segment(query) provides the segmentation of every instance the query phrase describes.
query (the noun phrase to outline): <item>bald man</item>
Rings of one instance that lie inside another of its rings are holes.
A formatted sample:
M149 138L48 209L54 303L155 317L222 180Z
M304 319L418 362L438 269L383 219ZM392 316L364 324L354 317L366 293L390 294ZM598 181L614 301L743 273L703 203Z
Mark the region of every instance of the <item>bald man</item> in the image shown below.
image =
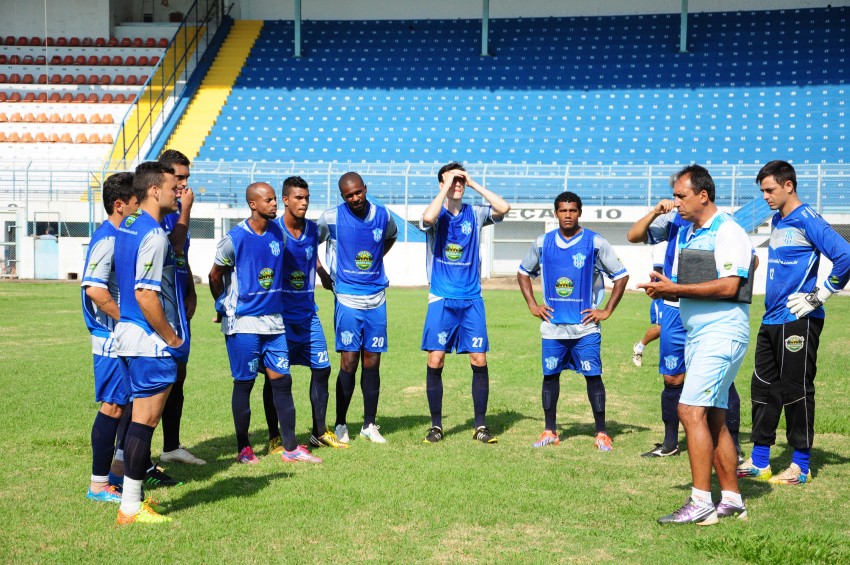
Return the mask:
M221 329L224 334L233 378L232 408L237 442L237 463L258 464L248 435L251 414L250 395L261 361L270 380L273 401L279 421L284 449L282 460L286 462L322 463L321 459L312 455L304 445L298 445L295 434L295 411L284 322L282 318L283 258L283 233L275 220L277 213L277 202L274 189L266 183L253 183L246 188L246 199L252 215L238 224L218 243L214 264L209 275L211 293L216 301L216 309L221 315Z

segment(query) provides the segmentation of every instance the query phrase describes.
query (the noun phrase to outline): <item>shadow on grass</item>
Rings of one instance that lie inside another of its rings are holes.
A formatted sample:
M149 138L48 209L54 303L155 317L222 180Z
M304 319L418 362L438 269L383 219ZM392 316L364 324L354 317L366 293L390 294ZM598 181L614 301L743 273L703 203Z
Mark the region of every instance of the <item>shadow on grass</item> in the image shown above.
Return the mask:
M559 435L562 440L576 436L584 436L595 437L596 432L595 425L590 423L580 423L574 422L566 425L559 425ZM623 424L616 421L606 420L606 430L609 436L615 441L620 436L635 433L649 431L651 428L630 423L628 424Z
M520 421L533 419L533 418L512 410L491 413L487 415L486 422L487 426L492 433L497 436L504 433ZM471 434L475 427L475 423L474 418L469 418L465 423L456 425L449 429L445 430L445 434L450 434L468 432Z
M167 504L168 512L183 510L209 503L218 502L230 498L251 496L269 486L272 479L289 478L293 474L281 471L266 475L237 477L231 477L217 481L201 489L195 490Z
M838 465L850 462L850 457L845 456L837 453L812 447L810 455L810 468L813 478L817 477L819 468L824 465ZM792 463L793 449L790 445L785 444L780 447L781 451L777 453L777 445L772 448L771 464L775 474L787 468Z

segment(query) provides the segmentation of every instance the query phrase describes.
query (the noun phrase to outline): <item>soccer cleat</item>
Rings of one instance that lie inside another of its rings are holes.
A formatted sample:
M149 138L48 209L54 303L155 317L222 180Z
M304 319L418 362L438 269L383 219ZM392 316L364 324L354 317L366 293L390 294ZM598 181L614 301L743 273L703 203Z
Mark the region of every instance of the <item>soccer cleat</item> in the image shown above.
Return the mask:
M659 524L682 524L693 523L704 526L716 524L718 521L718 513L713 505L701 505L695 502L693 498L689 498L687 502L681 507L672 513L661 517L657 520Z
M295 462L318 463L322 463L322 459L311 454L306 446L300 445L293 451L284 451L281 457L283 462Z
M643 457L650 458L661 457L678 456L681 452L678 445L672 448L668 448L660 443L656 443L655 448L641 455Z
M481 442L487 444L493 444L498 443L498 438L494 436L486 426L479 426L474 430L473 435L473 439Z
M442 428L438 426L432 426L428 431L425 438L422 441L422 443L431 444L437 443L442 440L444 436Z
M113 485L108 485L106 488L96 493L89 488L85 498L99 502L113 502L120 503L122 499L121 490L117 487Z
M770 484L784 484L789 485L804 484L812 481L811 470L810 470L805 474L803 474L800 467L796 463L792 463L789 467L781 473L769 479Z
M347 425L343 424L339 424L341 425L336 425L335 430L335 434L337 438L340 443L349 444L350 440Z
M365 438L369 440L374 443L386 443L386 439L380 434L379 430L380 426L378 426L373 423L366 427L361 429L360 436Z
M172 518L159 514L145 502L143 502L139 511L134 514L126 514L119 509L116 521L118 525L127 525L135 523L144 524L159 524L172 522Z
M737 463L738 467L739 467L744 464L745 460L744 456L744 452L739 447L737 451Z
M202 465L206 464L206 461L199 458L194 455L181 445L173 451L160 453L160 461L164 463L179 463L197 465Z
M763 468L759 468L753 465L752 458L748 458L745 462L737 467L737 474L738 478L753 478L762 481L768 481L772 476L772 472L770 466Z
M147 470L144 482L144 484L151 487L162 486L179 486L184 483L175 479L166 473L165 473L163 468L159 467L158 465L154 465L153 467Z
M597 432L594 443L599 451L608 452L613 450L612 439L604 432Z
M536 448L543 447L549 445L559 445L560 441L559 437L554 431L546 429L540 436L537 442L533 443L532 446Z
M719 502L715 507L718 518L737 517L737 519L745 521L748 519L746 507L743 504L739 505L724 499Z
M312 434L310 437L310 444L317 447L326 447L346 449L350 447L347 443L341 443L333 431L327 430L325 433L318 437Z
M633 347L632 361L636 367L642 367L642 350L638 351L637 347L641 342L637 342Z
M271 438L268 443L268 453L271 455L280 455L285 451L282 445L282 441L280 436L276 436L278 437Z
M237 463L246 464L257 464L260 462L254 453L252 448L250 445L244 447L238 454L236 458Z

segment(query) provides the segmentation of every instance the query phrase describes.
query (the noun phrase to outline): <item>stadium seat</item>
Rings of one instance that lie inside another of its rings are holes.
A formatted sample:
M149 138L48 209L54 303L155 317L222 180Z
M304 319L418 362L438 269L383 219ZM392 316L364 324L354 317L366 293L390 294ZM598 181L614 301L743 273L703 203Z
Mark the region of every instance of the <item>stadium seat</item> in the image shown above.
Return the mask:
M49 123L62 123L62 119L57 112L53 112L48 119Z
M101 118L99 114L95 113L89 118L88 123L93 124L100 124L101 122Z
M20 64L21 60L19 55L15 54L13 54L9 56L9 64L14 65Z
M32 133L27 131L22 134L21 138L21 142L26 143L32 143L35 141L33 136Z
M30 38L29 45L32 46L40 46L42 45L42 41L40 37L35 36Z
M70 37L68 41L68 46L74 47L78 47L81 46L81 40L77 37Z
M46 135L42 132L40 131L35 134L34 141L37 143L45 143L48 141Z
M89 85L96 85L100 83L100 78L98 75L92 74L88 76L87 83Z
M0 112L0 123L5 123L9 122L8 116L3 112Z
M7 36L4 41L4 44L7 45L15 45L15 37L13 36Z
M133 66L137 65L137 61L135 56L131 55L130 55L125 58L124 65L129 66Z
M138 78L138 84L143 84L148 80L149 76L150 75L143 74L145 75L140 75Z
M5 132L1 131L0 132L0 142L5 142L7 141L7 137Z
M9 118L9 122L15 123L19 123L23 121L23 120L20 113L18 112L14 112Z
M162 48L167 48L169 43L168 39L164 38L160 38L157 43L157 47Z
M36 81L35 80L32 74L26 73L28 74L24 74L21 82L24 84L32 84Z
M107 39L102 37L99 37L95 39L94 46L97 47L105 47L107 43Z
M86 83L86 76L82 74L79 74L74 78L73 83L79 85L85 85Z
M21 101L27 103L36 101L35 100L35 94L32 92L27 92L24 96Z
M132 42L130 38L122 38L120 42L120 47L130 47L132 46Z
M126 81L124 76L120 74L118 74L113 77L113 84L116 85L124 85Z
M9 94L8 101L11 102L19 102L21 101L21 97L20 93L16 92L11 92L13 93Z
M97 56L96 55L92 55L88 57L86 64L89 66L96 66L99 64L99 60ZM108 63L108 56L107 59L107 65Z
M83 47L91 47L95 44L94 43L93 39L89 37L86 37L82 39L81 44Z
M99 101L98 94L93 92L88 95L87 99L87 103L98 103Z
M65 55L62 61L62 65L67 66L69 66L74 64L74 57L71 55Z
M7 64L8 60L7 56L4 54L0 53L0 64L4 64L3 65Z
M44 55L40 55L35 58L35 59L33 64L38 65L45 65L46 63L46 58Z
M70 133L66 132L65 132L61 134L60 138L60 142L63 143L73 143Z
M74 119L74 123L79 124L86 124L87 120L85 115L81 113L80 113L76 115Z
M99 82L100 85L107 85L111 84L112 80L110 76L111 75L101 75Z
M52 143L56 143L60 141L60 137L59 136L56 132L51 132L48 138L48 142Z
M138 84L138 80L136 75L128 75L126 79L126 84L129 85L136 85Z
M136 95L131 93L129 94L127 94L125 100L126 103L131 104L136 100Z
M72 103L74 98L73 99L73 94L69 92L66 92L62 94L61 102L64 103Z
M138 57L137 64L140 66L148 66L149 64L149 60L147 56L143 55Z
M46 74L40 74L37 78L36 83L39 84L47 84L48 82L48 78Z
M79 133L75 136L74 141L74 143L79 144L83 144L87 143L87 137L85 133Z
M122 93L118 93L115 95L114 102L117 103L125 103L125 95Z
M123 59L120 55L116 55L112 57L111 61L111 65L114 66L119 66L123 65Z
M87 139L87 143L93 144L97 144L101 143L101 140L99 134L95 132L90 134Z
M74 63L75 65L80 66L86 65L86 57L83 55L79 55L75 58Z
M57 55L55 55L51 57L49 65L53 66L57 66L62 64L62 60L61 56Z
M134 38L132 41L132 46L135 47L143 47L143 40L140 38Z
M20 36L17 40L16 44L18 45L16 46L26 46L28 45L28 41L26 37Z
M65 113L62 117L62 123L71 124L69 123L74 123L74 121L73 116L69 113Z
M9 82L13 84L19 84L21 81L21 77L18 73L14 73L9 76Z
M147 38L144 43L144 47L149 48L157 47L156 46L156 40L153 38Z
M155 66L159 63L160 59L158 56L152 56L150 59L150 66Z
M45 92L39 92L37 96L36 97L36 102L41 103L46 103L48 100L48 94Z
M31 112L27 112L23 117L22 121L26 123L31 123L35 122L35 118L33 114Z
M86 101L86 95L80 92L75 95L73 101L75 103L85 103Z
M8 101L7 100L7 95L5 91L0 91L0 103Z
M101 137L101 142L105 144L113 144L114 140L111 134L107 133Z
M111 114L104 114L101 119L103 124L113 124L114 122L113 115Z
M57 37L56 40L55 45L58 46L67 46L68 42L67 38L63 37Z
M7 75L0 73L0 83L5 83L9 82L9 77L8 79Z
M24 55L22 59L21 60L20 64L26 65L30 65L34 64L34 59L32 55Z
M52 103L57 103L61 101L61 94L57 92L53 92L48 96L48 101Z
M118 39L114 37L110 37L108 41L107 42L107 46L110 47L117 47L119 44Z
M47 37L45 41L45 45L49 46L53 46L55 43L55 42L54 38L50 37Z
M17 143L21 141L21 140L20 136L18 132L11 132L8 136L8 141L13 143Z

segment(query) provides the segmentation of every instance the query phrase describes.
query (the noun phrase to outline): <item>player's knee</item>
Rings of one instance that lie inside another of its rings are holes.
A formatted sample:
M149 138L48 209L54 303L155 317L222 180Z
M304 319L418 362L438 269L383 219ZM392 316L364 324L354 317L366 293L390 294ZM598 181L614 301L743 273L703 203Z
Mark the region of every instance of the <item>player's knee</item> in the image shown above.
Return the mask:
M481 367L487 365L486 353L482 352L474 352L469 354L470 361L471 365Z
M679 386L683 385L685 377L684 373L676 375L663 375L664 383L667 386Z
M124 405L117 404L108 402L102 402L101 406L99 411L105 415L114 418L119 418L123 415Z
M375 370L379 369L380 363L380 353L364 351L363 354L363 361L362 359L363 368L369 370ZM356 370L356 364L355 367Z

